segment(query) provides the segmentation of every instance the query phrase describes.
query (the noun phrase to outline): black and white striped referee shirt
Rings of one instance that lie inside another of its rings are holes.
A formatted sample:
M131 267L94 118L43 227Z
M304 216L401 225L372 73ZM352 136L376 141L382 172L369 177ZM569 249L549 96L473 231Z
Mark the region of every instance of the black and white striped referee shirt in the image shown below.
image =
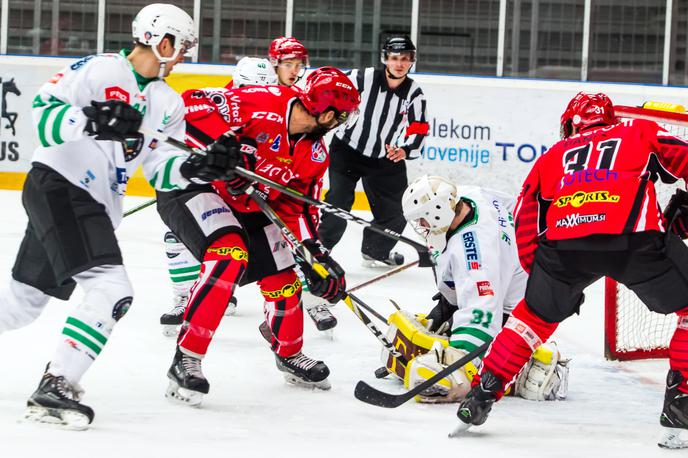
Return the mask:
M334 134L338 138L363 155L374 158L384 158L386 154L385 144L405 148L408 160L419 158L429 129L426 110L426 101L422 91L418 84L408 77L394 90L390 90L383 69L376 69L372 67L361 70L356 69L349 71L349 77L356 86L361 95L360 114L355 124L349 127L342 127Z

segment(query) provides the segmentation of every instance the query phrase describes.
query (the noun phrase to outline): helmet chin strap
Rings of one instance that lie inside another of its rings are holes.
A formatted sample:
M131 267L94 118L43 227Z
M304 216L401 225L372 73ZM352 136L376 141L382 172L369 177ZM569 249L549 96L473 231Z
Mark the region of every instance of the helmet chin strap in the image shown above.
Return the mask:
M395 80L400 80L406 78L408 74L408 72L401 77L397 77L390 72L388 67L386 65L385 67L386 73L389 78Z

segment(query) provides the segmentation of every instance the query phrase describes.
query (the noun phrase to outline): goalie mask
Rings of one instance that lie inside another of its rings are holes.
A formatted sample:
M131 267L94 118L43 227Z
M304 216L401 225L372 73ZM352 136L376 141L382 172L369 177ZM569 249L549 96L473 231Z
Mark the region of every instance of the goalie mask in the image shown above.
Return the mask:
M459 198L457 192L457 188L454 184L442 177L424 175L413 181L407 188L402 197L402 207L404 216L416 232L426 240L430 246L439 252L443 251L446 245L446 235L455 216L455 211Z
M617 123L613 105L608 96L602 93L590 94L579 92L569 103L560 120L560 135L562 139L570 137L574 132L574 128L578 131L597 125L609 125Z

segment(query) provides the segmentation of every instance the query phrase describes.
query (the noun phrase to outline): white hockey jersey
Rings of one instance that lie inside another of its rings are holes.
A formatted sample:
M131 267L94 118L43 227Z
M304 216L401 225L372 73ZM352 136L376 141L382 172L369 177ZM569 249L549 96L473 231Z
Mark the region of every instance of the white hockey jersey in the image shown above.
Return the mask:
M470 186L458 186L458 194L473 207L473 218L465 221L456 229L450 232L445 250L439 256L436 269L438 290L452 304L459 307L453 316L453 327L450 342L453 347L471 351L485 342L490 342L501 328L504 313L510 313L524 295L527 277L520 264L516 245L513 220L510 210L513 206L513 197L491 190Z
M173 138L183 139L185 134L184 107L181 97L161 79L144 79L135 72L124 52L117 54L104 54L87 56L60 71L41 87L33 102L33 117L40 143L31 160L47 165L62 175L73 184L87 191L97 201L105 206L115 228L122 219L122 202L128 180L141 164L146 178L156 189L167 190L184 188L190 183L179 174L179 166L188 155L147 136L139 153L125 156L123 145L114 141L98 141L84 132L87 120L81 108L90 105L91 101L120 100L127 102L143 114L142 126L162 132Z

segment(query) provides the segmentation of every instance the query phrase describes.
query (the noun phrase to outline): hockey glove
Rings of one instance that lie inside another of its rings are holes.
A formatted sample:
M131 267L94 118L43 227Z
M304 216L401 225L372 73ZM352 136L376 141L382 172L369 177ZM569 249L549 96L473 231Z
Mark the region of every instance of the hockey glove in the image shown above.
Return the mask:
M327 249L322 246L316 239L307 239L302 242L303 244L313 256L316 262L311 266L305 262L300 262L299 264L306 278L310 292L316 296L321 297L331 303L335 303L346 296L346 288L345 273L341 267L335 260L331 258Z
M182 176L190 181L201 184L210 182L216 180L224 179L228 176L230 169L234 168L238 163L241 155L240 148L240 144L234 136L221 136L217 141L209 146L205 155L195 154L190 156L180 167L180 172Z
M675 193L670 199L663 213L665 221L671 231L677 235L682 239L688 238L688 192L680 189L677 189Z
M240 155L236 158L237 162L231 167L234 168L238 166L250 171L255 169L257 146L255 140L248 138L242 138L240 141ZM226 185L228 192L232 195L242 195L248 187L254 182L231 171L230 171L228 175Z
M128 104L118 100L109 100L104 102L91 101L91 105L83 108L83 112L88 119L84 129L87 134L95 137L96 140L101 140L118 141L124 143L131 139L140 137L138 130L141 125L143 117L139 112Z
M448 334L451 330L454 312L459 309L458 307L449 303L443 295L439 292L431 299L439 301L436 305L425 318L428 320L428 327L429 331L439 334Z

